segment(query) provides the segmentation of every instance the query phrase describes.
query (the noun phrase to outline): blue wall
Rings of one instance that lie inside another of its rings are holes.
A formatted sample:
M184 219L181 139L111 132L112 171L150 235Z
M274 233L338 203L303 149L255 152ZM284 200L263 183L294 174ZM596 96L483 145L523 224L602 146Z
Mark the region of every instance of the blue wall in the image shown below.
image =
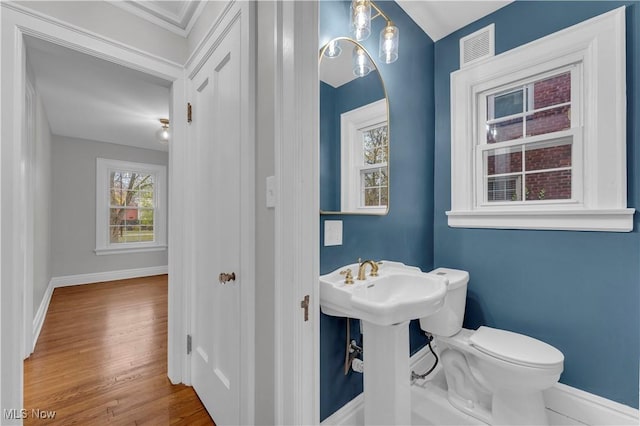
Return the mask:
M435 43L435 221L435 265L464 269L470 272L470 278L465 327L475 328L482 324L523 333L544 340L561 350L565 356L565 369L560 382L638 408L640 247L639 220L636 212L634 231L630 233L457 229L447 227L445 211L450 210L450 73L459 68L459 39L491 23L496 25L496 54L500 53L623 5L629 5L627 11L628 169L628 206L638 209L640 198L640 108L640 2L594 1L547 2L518 1Z
M342 113L361 107L384 98L384 91L378 72L371 72L367 76L353 80L337 88L320 81L320 209L326 211L340 211L341 195L341 131L340 126ZM322 61L330 60L326 58Z
M388 93L390 105L390 213L385 216L322 215L321 220L343 220L343 246L324 247L321 232L320 267L323 274L362 258L397 260L431 271L433 265L433 194L434 134L433 41L393 2L376 2L400 29L400 48L398 61L389 65L377 63ZM321 315L321 353L320 357L321 387L321 419L325 418L362 392L362 375L352 372L346 377L343 372L346 319ZM320 1L320 42L322 46L334 37L349 36L349 2ZM375 60L378 52L378 35L385 22L379 18L373 21L372 36L363 43ZM419 328L414 322L412 326L412 350L416 349L423 341L418 332ZM353 321L352 336L359 336L357 322Z

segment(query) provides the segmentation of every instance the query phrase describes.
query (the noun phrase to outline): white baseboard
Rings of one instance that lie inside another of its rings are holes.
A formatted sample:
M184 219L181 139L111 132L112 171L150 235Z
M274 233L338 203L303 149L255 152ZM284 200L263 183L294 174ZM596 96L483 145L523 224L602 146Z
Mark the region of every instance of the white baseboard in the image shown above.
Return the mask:
M46 289L42 300L33 320L33 343L31 351L33 352L34 350L46 316L53 292L54 287L51 280Z
M87 284L126 279L165 274L169 273L167 264L162 266L150 267L123 270L109 271L103 272L53 277L51 280L54 288L77 285Z
M581 390L558 382L554 387L545 391L545 400L547 404L547 409L589 425L639 425L639 411L631 407L616 402Z
M32 353L34 350L46 316L53 292L54 288L95 283L125 279L167 274L168 272L168 265L163 266L151 267L95 273L83 274L55 277L51 278L39 307L33 319L33 342Z
M639 411L633 408L558 382L554 387L545 392L545 400L550 420L553 424L592 425L607 425L611 426L618 425L639 425ZM364 425L364 395L360 394L321 423L323 425ZM424 371L434 362L427 346L411 356L411 370Z

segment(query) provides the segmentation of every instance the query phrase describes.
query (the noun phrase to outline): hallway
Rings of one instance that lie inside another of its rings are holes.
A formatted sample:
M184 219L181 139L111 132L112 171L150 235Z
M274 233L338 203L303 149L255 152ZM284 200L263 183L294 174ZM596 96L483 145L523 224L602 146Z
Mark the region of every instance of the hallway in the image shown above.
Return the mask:
M59 288L55 289L43 328L34 352L24 363L24 406L28 413L24 424L38 424L42 422L32 417L32 410L39 410L43 413L55 411L55 419L43 422L47 424L94 424L212 425L212 421L191 387L171 384L166 375L167 361L167 275Z

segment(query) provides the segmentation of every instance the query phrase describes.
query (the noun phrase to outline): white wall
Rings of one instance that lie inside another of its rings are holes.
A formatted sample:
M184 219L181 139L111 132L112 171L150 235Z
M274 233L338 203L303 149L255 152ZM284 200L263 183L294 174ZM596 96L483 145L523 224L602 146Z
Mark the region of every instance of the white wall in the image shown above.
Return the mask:
M52 137L45 110L39 95L36 95L36 121L34 155L34 187L35 191L34 210L34 259L33 312L34 316L39 308L52 275L51 237L52 221L51 211L52 191L51 147Z
M99 34L183 65L186 60L188 51L186 38L180 36L104 1L16 1L19 5Z
M54 277L159 266L167 265L167 251L103 255L99 256L95 254L96 198L96 158L100 158L168 165L168 152L143 149L108 143L65 137L54 135L52 147L53 191L52 211L52 273Z

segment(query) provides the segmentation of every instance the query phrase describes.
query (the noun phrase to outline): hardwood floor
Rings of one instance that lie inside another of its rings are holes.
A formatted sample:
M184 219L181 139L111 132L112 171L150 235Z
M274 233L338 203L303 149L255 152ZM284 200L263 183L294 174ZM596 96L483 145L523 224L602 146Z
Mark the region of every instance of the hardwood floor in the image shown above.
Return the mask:
M167 357L167 275L60 288L54 291L45 322L34 353L24 362L24 399L27 416L24 424L137 425L210 425L214 424L191 387L171 384L166 375ZM57 412L53 420L36 419L32 410L40 410L41 417L51 410Z

